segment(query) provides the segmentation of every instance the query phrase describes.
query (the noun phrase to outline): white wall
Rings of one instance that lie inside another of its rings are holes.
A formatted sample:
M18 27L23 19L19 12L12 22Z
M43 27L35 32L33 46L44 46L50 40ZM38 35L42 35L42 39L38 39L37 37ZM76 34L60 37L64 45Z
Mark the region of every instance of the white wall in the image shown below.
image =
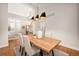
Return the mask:
M79 19L78 20L79 14L78 13L79 9L78 8L78 4L39 4L40 10L40 14L43 10L44 11L48 14L50 14L54 12L55 14L56 15L47 18L48 22L47 20L47 31L51 31L52 32L52 36L58 38L60 41L61 39L61 44L68 47L78 50L79 50L79 39L78 35L79 37L78 32L78 24L77 23Z
M79 32L78 30L79 28L78 24L79 26L79 11L78 6L79 8L78 4L71 4L73 3L69 4L68 3L66 4L35 4L32 6L33 9L29 9L33 12L30 13L33 15L35 15L36 9L35 7L37 6L39 6L39 14L40 14L44 11L45 11L47 15L53 13L55 13L55 15L48 17L47 18L47 31L51 31L52 32L52 36L58 38L60 41L61 39L61 44L68 47L78 50L79 50L79 43L78 45L79 41L79 38L78 40L79 37L77 36L79 36L78 32ZM27 9L25 5L26 5L28 4L23 5L17 4L9 4L8 12L11 13L15 13L15 14L24 16L27 15L28 17L29 12L28 14L29 10L27 12L26 11ZM34 5L35 5L37 5L35 6ZM35 11L34 9L35 8Z
M77 28L78 34L78 39L79 37L79 3L78 6L78 21L77 25L78 29Z
M0 6L0 48L7 46L8 46L8 26L7 28L8 24L8 4L5 4L1 3Z

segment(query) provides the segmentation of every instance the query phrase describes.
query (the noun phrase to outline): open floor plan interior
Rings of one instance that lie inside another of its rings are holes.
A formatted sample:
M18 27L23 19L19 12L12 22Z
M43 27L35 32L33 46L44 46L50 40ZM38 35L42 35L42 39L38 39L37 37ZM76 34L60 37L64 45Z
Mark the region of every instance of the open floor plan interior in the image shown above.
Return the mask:
M79 56L79 3L0 3L0 56Z

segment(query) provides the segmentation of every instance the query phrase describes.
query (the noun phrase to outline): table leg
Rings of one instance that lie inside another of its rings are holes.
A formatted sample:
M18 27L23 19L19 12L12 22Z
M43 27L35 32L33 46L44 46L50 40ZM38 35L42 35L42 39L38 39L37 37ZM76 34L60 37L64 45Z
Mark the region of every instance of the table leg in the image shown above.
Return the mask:
M53 50L49 53L46 54L49 56L51 52L52 55L50 56L54 56L54 54Z
M43 56L43 53L41 49L40 50L40 55Z
M54 56L54 53L52 49L52 56Z

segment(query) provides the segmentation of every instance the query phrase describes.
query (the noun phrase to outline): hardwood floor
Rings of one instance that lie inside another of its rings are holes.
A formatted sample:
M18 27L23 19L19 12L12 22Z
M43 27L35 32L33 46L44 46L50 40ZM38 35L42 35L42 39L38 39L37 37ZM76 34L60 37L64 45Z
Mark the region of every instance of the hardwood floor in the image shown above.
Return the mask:
M0 48L0 56L15 56L15 54L14 47L17 46L17 39L13 40L10 40L9 42L9 46L2 48ZM64 52L69 54L71 56L79 56L79 51L69 48L68 48L60 45L55 48L58 49Z
M66 47L60 45L55 48L59 50L60 50L68 54L70 55L68 56L79 56L79 51Z
M9 46L2 48L0 48L0 56L15 56L14 48L17 44L16 43L17 40L10 40L9 42Z

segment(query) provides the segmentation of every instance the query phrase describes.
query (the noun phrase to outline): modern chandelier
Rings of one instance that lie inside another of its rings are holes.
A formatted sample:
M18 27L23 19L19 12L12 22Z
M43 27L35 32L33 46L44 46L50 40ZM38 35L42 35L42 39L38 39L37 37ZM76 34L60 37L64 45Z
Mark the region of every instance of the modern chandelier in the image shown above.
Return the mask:
M37 14L34 18L34 16L32 16L31 20L41 20L42 16L44 19L46 16L46 12L42 12L41 15L38 14L39 10L39 5L37 8Z

